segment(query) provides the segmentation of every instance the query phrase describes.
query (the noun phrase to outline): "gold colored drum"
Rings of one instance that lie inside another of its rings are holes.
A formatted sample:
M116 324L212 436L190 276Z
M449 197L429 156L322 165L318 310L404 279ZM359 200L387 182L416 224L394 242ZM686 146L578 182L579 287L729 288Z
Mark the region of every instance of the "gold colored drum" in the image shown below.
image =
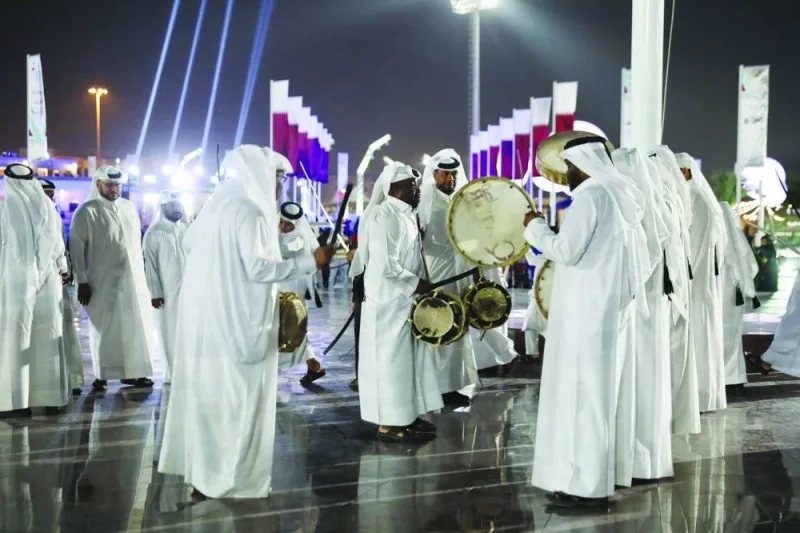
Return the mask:
M301 347L307 334L308 324L308 310L302 298L297 293L286 291L279 291L279 324L278 347L279 352L286 353L290 353L294 352Z
M551 300L554 275L555 265L552 261L546 260L541 266L536 268L533 285L533 293L535 305L545 320L549 320L549 312Z
M467 290L464 297L464 304L469 325L478 330L484 331L499 327L506 323L512 310L512 301L509 291L499 283L484 278Z
M588 137L596 137L596 134L582 131L570 131L554 134L542 141L537 149L535 160L535 166L541 175L549 181L558 185L567 186L569 185L566 175L567 171L567 167L566 162L561 155L563 152L567 143L573 140ZM613 145L607 140L606 145L610 153L614 151Z
M462 301L456 296L440 289L418 297L413 304L410 317L410 321L414 337L423 342L436 346L444 346L460 340L467 333L466 314Z

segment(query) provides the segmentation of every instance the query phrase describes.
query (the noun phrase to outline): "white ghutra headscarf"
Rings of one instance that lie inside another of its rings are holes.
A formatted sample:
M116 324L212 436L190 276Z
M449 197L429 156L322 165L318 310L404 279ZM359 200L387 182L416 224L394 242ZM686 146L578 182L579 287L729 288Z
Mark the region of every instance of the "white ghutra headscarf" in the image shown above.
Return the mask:
M434 205L437 191L434 175L434 170L442 170L451 171L455 170L456 174L456 180L454 194L468 183L463 164L460 156L454 149L448 148L440 151L430 158L424 170L420 187L420 202L417 211L421 229L426 229L432 215Z

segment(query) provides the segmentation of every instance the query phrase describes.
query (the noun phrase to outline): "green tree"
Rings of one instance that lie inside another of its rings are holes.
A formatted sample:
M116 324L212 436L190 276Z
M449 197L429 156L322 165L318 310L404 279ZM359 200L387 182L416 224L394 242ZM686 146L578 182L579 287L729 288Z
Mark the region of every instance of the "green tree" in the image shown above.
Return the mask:
M736 184L737 180L734 172L726 170L714 170L707 176L707 180L718 201L724 201L734 205L736 199Z

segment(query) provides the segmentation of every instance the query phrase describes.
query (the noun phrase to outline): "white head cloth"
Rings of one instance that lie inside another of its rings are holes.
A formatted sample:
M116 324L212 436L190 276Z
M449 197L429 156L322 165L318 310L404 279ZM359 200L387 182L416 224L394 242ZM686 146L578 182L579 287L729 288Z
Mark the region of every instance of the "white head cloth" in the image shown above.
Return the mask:
M612 158L618 170L624 175L630 177L635 185L643 193L645 200L645 209L643 224L647 240L647 252L650 263L651 271L657 266L663 255L664 245L669 237L669 231L664 221L663 186L652 163L638 149L621 148L612 153ZM650 175L652 170L655 175Z
M0 270L2 281L2 291L0 328L14 327L21 336L21 348L25 350L29 346L35 299L47 273L55 267L54 253L56 244L63 239L60 218L37 179L17 179L5 177L5 198L0 218ZM13 172L14 168L25 169L25 174L33 174L33 169L24 165L10 165L9 172ZM0 336L8 334L0 331Z
M673 194L678 196L684 215L683 219L684 223L687 228L691 225L692 214L691 203L691 197L689 186L681 172L674 153L666 146L660 144L650 153L655 154L655 161L663 168L662 178L668 188Z
M430 220L437 192L434 175L434 171L439 168L440 163L452 163L457 162L458 166L456 170L456 181L454 194L468 183L463 164L461 158L457 152L451 148L447 148L440 151L430 158L424 169L420 186L420 201L418 209L418 215L420 223L420 227L424 230L427 226Z
M591 178L574 191L573 196L585 187L601 186L608 192L619 219L619 223L614 236L619 235L625 242L627 284L633 296L641 295L640 302L642 313L649 314L644 296L644 286L651 268L647 255L646 238L642 225L646 205L645 198L631 179L623 175L614 165L603 142L589 142L563 150L562 157L570 162Z
M391 184L415 178L412 167L396 161L385 166L382 172L374 184L373 191L368 204L360 219L358 231L358 247L350 268L350 278L355 277L363 273L368 261L368 226L375 209L386 200L389 194Z
M317 238L309 223L301 206L293 202L285 202L281 207L279 211L280 218L294 225L294 229L290 232L285 234L281 233L281 239L286 240L290 240L296 238L302 239L304 249L306 254L311 254L319 247ZM292 218L284 216L284 210L289 211L292 216L300 216L297 218Z
M241 145L227 154L221 165L225 179L217 185L214 192L188 230L184 240L185 247L191 251L195 239L203 239L205 235L213 234L224 208L234 201L250 201L258 208L266 219L266 226L268 247L267 251L268 259L280 260L278 220L276 197L276 168L273 161L262 148L254 145Z
M180 195L176 191L168 190L164 190L160 192L159 197L158 204L155 209L149 227L153 227L159 222L165 219L163 211L165 205L174 202L180 202Z
M293 173L293 168L288 158L279 152L275 151L268 147L263 147L264 151L267 155L273 162L276 168L276 171L284 171L284 173L288 175Z
M753 252L739 224L738 218L729 204L725 202L719 202L721 209L725 227L727 232L728 244L723 257L723 263L729 266L734 280L742 292L743 296L753 298L756 294L754 279L758 273L758 265Z
M112 181L120 183L126 183L127 179L121 171L116 167L109 165L99 167L92 176L92 184L90 189L90 193L86 201L93 200L101 197L97 185L97 181Z
M719 245L718 253L722 253L726 243L727 235L723 219L722 209L704 175L697 164L695 159L687 153L681 153L676 155L676 162L681 169L686 168L690 169L692 178L689 182L689 188L693 187L697 188L703 201L707 206L710 212L712 219L710 225L710 233L709 238L711 242Z

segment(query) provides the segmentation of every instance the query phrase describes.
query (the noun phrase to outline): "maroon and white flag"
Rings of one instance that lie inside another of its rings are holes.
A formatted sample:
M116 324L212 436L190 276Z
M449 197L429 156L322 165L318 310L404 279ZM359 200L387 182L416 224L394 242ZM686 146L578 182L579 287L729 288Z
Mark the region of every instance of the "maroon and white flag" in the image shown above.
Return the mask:
M500 174L502 177L513 178L514 142L514 123L513 118L500 118L500 125L501 144L500 149Z
M302 172L298 165L298 121L302 111L302 107L303 97L289 97L288 138L288 151L285 155L289 160L296 174L302 175Z
M289 157L289 138L290 134L289 117L290 112L289 105L289 80L270 80L270 115L271 121L270 144L271 149Z
M531 147L531 170L533 176L538 176L539 174L534 165L536 151L540 143L550 135L550 123L552 98L532 98L530 99L531 121L531 136L532 140Z
M499 162L501 138L500 127L499 125L491 125L488 127L489 145L489 156L488 161L487 176L496 176L500 175L499 166Z
M573 131L577 106L578 82L554 82L553 87L553 101L554 125L554 132L559 133L569 131Z
M470 137L470 179L476 179L479 177L480 155L480 134L472 134Z
M528 172L531 134L531 109L513 109L514 135L514 162L513 167L514 171L512 177L515 179L522 179Z
M480 149L480 162L479 177L485 177L489 175L488 172L489 150L490 145L489 138L489 131L479 131Z

